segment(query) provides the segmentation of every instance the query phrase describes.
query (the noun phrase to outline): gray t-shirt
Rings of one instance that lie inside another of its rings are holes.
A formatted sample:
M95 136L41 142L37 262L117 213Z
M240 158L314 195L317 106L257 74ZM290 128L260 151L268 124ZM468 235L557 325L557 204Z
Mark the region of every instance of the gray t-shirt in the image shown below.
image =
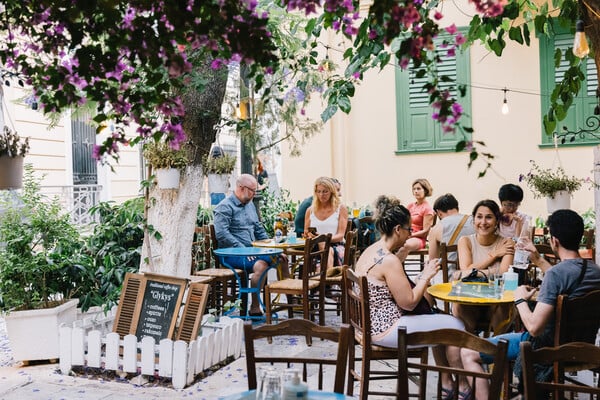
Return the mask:
M586 260L586 269L582 279L580 277L584 262L582 259L569 259L561 262L551 268L545 273L536 301L556 307L557 299L559 295L566 294L572 297L579 297L593 290L600 289L600 267L590 260ZM545 328L543 336L547 340L552 338L554 333L555 315L553 314Z
M443 229L441 241L442 242L448 243L454 232L465 215L459 213L447 216L439 221L442 225ZM462 227L455 240L453 244L457 244L459 239L463 236L474 234L473 222L471 216L469 216ZM448 253L448 259L451 261L456 261L457 257L457 252Z

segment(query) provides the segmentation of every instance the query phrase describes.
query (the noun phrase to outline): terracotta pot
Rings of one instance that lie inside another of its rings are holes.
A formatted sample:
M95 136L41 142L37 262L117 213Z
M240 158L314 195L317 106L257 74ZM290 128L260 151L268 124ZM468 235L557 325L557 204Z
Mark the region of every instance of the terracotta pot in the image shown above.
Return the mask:
M13 189L18 189L22 187L24 157L19 156L17 157L10 157L6 155L2 155L0 158L0 190Z

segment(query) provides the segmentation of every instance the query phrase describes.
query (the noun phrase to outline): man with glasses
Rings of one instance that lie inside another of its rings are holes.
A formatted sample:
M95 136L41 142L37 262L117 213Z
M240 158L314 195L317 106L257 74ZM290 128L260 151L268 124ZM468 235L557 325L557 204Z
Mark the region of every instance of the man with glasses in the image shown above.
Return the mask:
M501 236L511 238L517 238L521 235L521 231L526 221L528 224L531 217L517 210L518 209L523 199L524 195L522 188L520 186L513 184L506 184L501 186L498 193L498 197L500 202L500 210L502 215L499 226Z
M257 215L256 209L252 201L257 191L257 180L251 174L243 174L238 177L234 192L218 204L214 210L214 224L216 237L219 248L240 247L251 247L253 241L269 239L265 230ZM261 274L268 268L268 264L262 260L257 260L254 264L250 280L253 287L257 286ZM262 315L257 293L253 293L250 309L250 315L255 316ZM283 278L287 278L289 274L287 259L281 258L280 266Z

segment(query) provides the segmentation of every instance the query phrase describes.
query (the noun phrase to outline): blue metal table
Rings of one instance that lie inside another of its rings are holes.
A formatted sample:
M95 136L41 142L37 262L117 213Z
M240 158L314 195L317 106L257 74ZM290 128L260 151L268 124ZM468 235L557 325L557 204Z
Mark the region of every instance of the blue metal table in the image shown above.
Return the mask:
M233 271L239 287L238 298L242 300L243 307L240 316L245 319L252 319L253 317L247 314L247 296L253 293L257 293L261 308L264 310L265 307L260 295L263 282L269 270L278 264L278 257L283 251L282 249L249 247L234 247L230 248L223 248L214 250L214 254L218 257L220 263ZM268 264L267 269L260 275L257 287L251 287L248 281L248 277L251 272L256 261L263 260ZM245 270L244 279L236 272L236 268ZM262 316L257 318L263 318Z

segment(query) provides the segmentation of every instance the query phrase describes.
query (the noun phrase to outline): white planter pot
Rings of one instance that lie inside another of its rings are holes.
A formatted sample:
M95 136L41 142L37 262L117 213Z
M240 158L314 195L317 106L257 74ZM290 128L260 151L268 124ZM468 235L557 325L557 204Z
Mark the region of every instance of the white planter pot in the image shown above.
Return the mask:
M559 191L555 193L554 198L546 197L547 206L547 210L550 215L555 211L561 209L570 209L570 202L571 196L569 192L565 191Z
M18 189L22 187L24 157L19 156L17 157L9 157L3 154L0 158L0 190L9 189Z
M29 360L38 360L55 359L59 358L59 326L64 323L70 325L74 322L77 316L78 299L71 299L55 308L18 311L14 311L5 315L6 328L9 340L9 345L12 351L14 359L18 361Z
M210 193L227 193L229 188L229 182L230 174L208 174L208 187Z
M157 169L156 174L158 187L161 189L179 189L180 174L180 170L173 168L167 169Z

